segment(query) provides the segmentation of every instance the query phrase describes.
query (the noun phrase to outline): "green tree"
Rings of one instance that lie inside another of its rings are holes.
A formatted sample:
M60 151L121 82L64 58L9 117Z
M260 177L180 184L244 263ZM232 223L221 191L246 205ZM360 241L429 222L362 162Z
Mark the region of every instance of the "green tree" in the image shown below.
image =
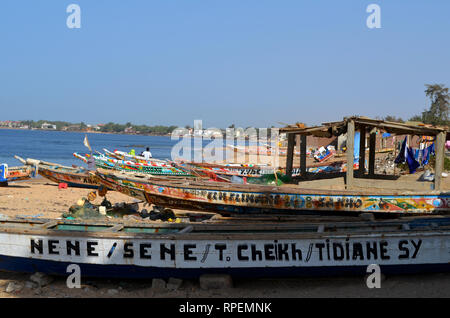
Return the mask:
M425 84L426 88L425 92L426 96L430 98L431 104L429 109L422 112L421 116L419 115L414 116L411 120L420 120L426 124L439 125L450 125L449 117L449 113L450 99L449 89L442 84Z
M431 106L429 110L422 113L424 123L427 123L435 125L448 125L449 121L449 114L450 98L449 89L442 84L434 84L432 85L426 84L427 89L425 91L426 95L430 98L431 102Z
M396 118L398 117L394 116L389 115L385 117L384 118L385 121L393 122L404 123L404 120L400 117Z

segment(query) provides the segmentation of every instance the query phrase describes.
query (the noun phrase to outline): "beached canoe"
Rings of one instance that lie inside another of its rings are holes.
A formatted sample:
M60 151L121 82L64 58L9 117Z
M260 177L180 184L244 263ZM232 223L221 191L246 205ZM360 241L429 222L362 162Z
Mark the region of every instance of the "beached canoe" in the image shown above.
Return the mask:
M67 276L74 271L67 266L74 264L79 265L81 277L138 278L197 278L204 274L228 274L234 277L287 277L325 275L367 274L367 267L371 264L378 264L383 274L401 274L423 272L448 272L450 268L450 218L412 218L408 220L374 221L341 221L331 220L292 222L206 224L196 223L115 223L104 221L84 221L2 218L0 225L0 270L34 273L41 272L46 274Z
M216 175L231 182L233 177L243 178L242 183L259 184L276 184L280 185L284 183L290 183L292 180L286 176L286 168L275 168L268 165L257 165L232 163L228 164L220 164L189 162L177 161L170 161L173 165L190 173L196 175ZM328 163L320 162L309 164L306 169L306 173L341 173L346 171L347 167L346 161L342 160L335 160ZM292 168L292 177L301 176L301 168ZM357 160L354 164L354 169L359 169L359 163Z
M186 162L172 162L174 166L185 170L189 173L202 176L207 175L213 178L213 176L217 176L229 182L238 183L281 185L284 183L291 183L292 179L286 176L286 168L274 168L270 166L249 165L241 164L217 164ZM306 169L306 173L341 173L346 171L346 162L341 160L342 161L334 161L330 163L314 163L309 165ZM301 168L292 168L292 177L301 176ZM354 165L354 169L358 169L359 165L357 161Z
M272 167L268 166L264 166L243 164L221 164L189 162L175 162L170 162L176 167L185 170L193 175L197 175L218 176L231 182L232 177L236 177L245 178L245 183L250 179L254 180L259 179L263 180L263 178L269 175L274 176L278 171Z
M10 167L6 164L2 164L1 166L0 164L0 183L6 185L10 182L25 180L29 179L35 176L36 170L29 166L24 166Z
M149 160L146 159L142 156L136 155L132 155L128 153L122 151L116 150L112 152L104 148L103 150L104 150L106 156L109 157L119 160L131 161L139 163L147 164L151 164L155 162L168 165L169 164L166 160L162 160L154 158L152 158Z
M131 161L119 160L102 155L91 155L94 159L96 167L100 168L109 169L113 169L119 171L138 173L153 175L176 176L191 176L189 173L178 168L172 166L170 163L153 161L146 163L139 163ZM90 154L82 155L77 153L73 153L74 156L79 159L87 164Z
M78 168L63 166L55 163L47 162L39 160L27 158L26 160L18 156L14 157L23 163L23 164L37 168L36 169L38 174L56 183L66 183L69 187L73 187L88 188L96 189L100 186L96 178L93 178L89 171L82 167L76 167Z
M302 215L303 214L351 214L356 215L363 212L368 212L376 214L425 214L446 213L450 212L450 193L443 193L435 191L423 193L391 191L387 192L375 191L371 192L365 191L331 190L303 189L298 186L277 186L222 183L193 180L178 181L161 178L155 179L150 176L125 174L103 169L97 169L96 174L101 184L130 196L135 197L155 205L170 208L217 212L224 215L257 213Z

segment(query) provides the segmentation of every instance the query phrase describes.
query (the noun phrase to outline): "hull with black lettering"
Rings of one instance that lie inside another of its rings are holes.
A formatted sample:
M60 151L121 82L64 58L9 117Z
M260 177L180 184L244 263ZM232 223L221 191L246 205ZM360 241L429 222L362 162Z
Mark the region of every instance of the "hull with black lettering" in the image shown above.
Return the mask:
M424 193L404 194L393 191L390 195L377 192L373 194L355 191L321 190L309 190L296 187L282 187L258 185L248 185L185 180L180 182L155 178L114 173L103 169L97 169L96 174L101 184L130 196L145 199L148 203L170 208L216 212L224 215L253 213L290 214L356 214L368 212L376 214L411 215L446 213L450 212L450 193Z
M366 274L368 265L377 264L383 273L406 273L430 271L439 272L450 271L450 218L426 219L417 218L407 221L350 222L280 224L191 224L132 224L91 221L82 222L58 220L23 220L18 219L2 220L0 227L0 270L27 272L40 272L57 275L69 275L67 269L70 264L79 265L81 277L143 278L170 277L195 278L206 273L229 274L236 277L286 277L322 275Z
M61 171L49 168L39 167L38 173L45 178L50 180L56 183L66 183L69 187L73 187L93 189L98 189L99 184L86 170L73 172L67 171Z
M34 167L35 171L40 175L45 178L56 183L66 183L70 187L88 188L93 189L98 189L99 185L97 179L92 177L88 170L80 167L68 167L64 166L54 163L46 162L34 159L29 158L25 160L19 156L15 156L18 160L30 167Z

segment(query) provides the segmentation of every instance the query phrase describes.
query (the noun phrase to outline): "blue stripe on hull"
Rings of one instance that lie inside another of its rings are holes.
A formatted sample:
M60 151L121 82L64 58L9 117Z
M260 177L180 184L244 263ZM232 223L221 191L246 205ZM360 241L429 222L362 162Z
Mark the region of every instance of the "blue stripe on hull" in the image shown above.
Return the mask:
M296 267L268 268L264 267L250 268L221 268L215 269L209 268L181 269L149 267L145 267L126 265L109 265L87 264L78 264L81 269L81 277L121 278L167 278L171 277L188 278L197 278L203 274L229 274L234 277L239 278L256 277L280 277L325 276L366 275L367 266L346 266L324 267ZM66 272L67 266L73 263L65 262L59 262L18 257L0 255L0 269L2 270L28 273L41 272L48 274L68 276L70 273ZM445 263L443 264L388 265L381 266L381 272L384 274L408 274L430 272L450 272L450 264Z

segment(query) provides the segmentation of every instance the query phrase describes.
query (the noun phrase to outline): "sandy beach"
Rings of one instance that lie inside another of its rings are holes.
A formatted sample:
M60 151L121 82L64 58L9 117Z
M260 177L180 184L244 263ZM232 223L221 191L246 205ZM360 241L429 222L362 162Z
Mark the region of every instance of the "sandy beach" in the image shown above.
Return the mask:
M66 277L53 277L53 281L48 285L38 288L30 282L30 274L0 272L0 297L171 297L183 298L208 297L230 297L245 298L250 297L263 298L308 297L450 297L450 273L395 276L388 276L382 282L380 289L371 289L367 288L364 277L332 277L310 278L280 279L254 279L234 280L232 289L210 290L201 289L197 280L185 280L177 290L171 290L164 288L158 289L152 288L152 280L118 280L96 279L82 279L80 289L70 289L66 287ZM0 188L0 213L9 216L29 217L58 218L65 212L79 199L88 195L93 190L76 188L58 189L57 185L43 178L11 183L8 187ZM135 200L116 192L108 192L107 197L112 204L123 202L131 203ZM12 292L6 292L7 287L12 281L18 286L18 290ZM97 197L94 203L99 204L102 198ZM449 180L445 180L447 189Z

